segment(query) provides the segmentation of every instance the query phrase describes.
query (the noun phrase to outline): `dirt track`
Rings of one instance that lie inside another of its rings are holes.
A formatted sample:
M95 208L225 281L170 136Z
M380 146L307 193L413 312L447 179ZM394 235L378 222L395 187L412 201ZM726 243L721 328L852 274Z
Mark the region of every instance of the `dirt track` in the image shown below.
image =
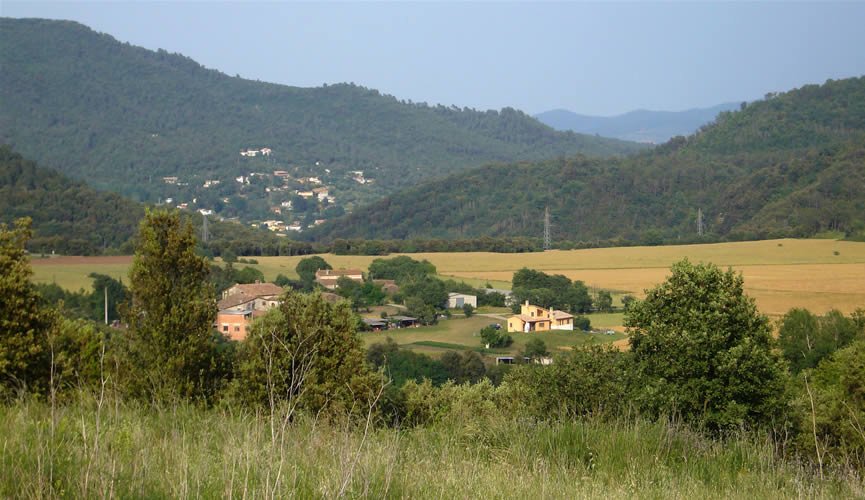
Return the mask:
M35 266L46 265L92 265L115 264L129 264L133 261L133 256L63 256L61 257L35 258L31 259L31 265Z

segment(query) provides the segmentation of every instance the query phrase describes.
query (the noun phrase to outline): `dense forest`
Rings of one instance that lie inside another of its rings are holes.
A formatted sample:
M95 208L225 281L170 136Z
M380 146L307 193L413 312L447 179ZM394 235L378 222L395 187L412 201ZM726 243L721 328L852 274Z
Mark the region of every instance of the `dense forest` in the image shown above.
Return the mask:
M144 212L143 207L116 194L98 192L81 182L73 181L53 170L44 168L14 152L7 146L0 146L0 223L10 223L18 217L31 217L36 234L29 244L31 251L65 253L83 255L99 253L109 249L131 253L131 239Z
M852 78L770 95L735 112L722 112L716 121L690 137L677 137L653 150L630 157L606 160L583 157L489 166L454 175L394 195L319 228L314 236L325 241L337 238L474 238L482 236L519 236L539 239L543 234L545 206L551 208L553 240L575 243L602 240L651 244L726 239L753 239L788 236L803 237L828 232L859 238L865 233L865 78Z
M100 192L79 181L71 180L55 170L43 167L25 158L7 146L0 145L0 223L9 224L19 217L31 217L33 224L34 236L27 246L31 252L88 255L110 253L130 254L132 250L133 238L146 207L113 193ZM245 255L259 254L286 255L311 252L316 249L308 243L297 243L275 236L270 232L235 223L210 220L208 227L208 242L200 244L202 252L218 256L226 250ZM202 215L191 212L184 212L201 235Z
M612 139L558 132L518 110L484 111L406 102L354 84L327 85L315 88L301 88L247 80L206 68L184 56L160 50L155 52L126 44L74 22L0 18L0 141L42 164L48 164L99 189L115 191L139 201L154 202L168 198L189 203L194 197L202 209L240 205L231 215L267 212L267 203L255 204L265 189L241 191L234 178L282 169L297 177L314 176L324 180L340 204L370 201L399 188L492 161L536 160L580 153L603 156L635 152L646 146ZM272 148L267 158L241 157L240 150ZM218 180L222 183L205 189L206 180ZM175 183L167 184L162 177L178 177ZM363 183L353 177L361 170Z

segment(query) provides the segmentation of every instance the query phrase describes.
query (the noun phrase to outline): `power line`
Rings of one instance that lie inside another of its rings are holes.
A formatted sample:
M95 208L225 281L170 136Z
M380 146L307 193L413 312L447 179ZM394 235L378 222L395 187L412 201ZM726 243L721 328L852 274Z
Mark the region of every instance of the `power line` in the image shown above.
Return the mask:
M202 241L203 243L207 243L209 239L208 219L206 215L202 213L203 220L202 227Z
M697 221L698 236L703 236L704 232L704 225L703 216L701 208L698 208Z
M551 232L550 213L548 205L545 209L544 226L544 236L543 249L548 251L551 247Z

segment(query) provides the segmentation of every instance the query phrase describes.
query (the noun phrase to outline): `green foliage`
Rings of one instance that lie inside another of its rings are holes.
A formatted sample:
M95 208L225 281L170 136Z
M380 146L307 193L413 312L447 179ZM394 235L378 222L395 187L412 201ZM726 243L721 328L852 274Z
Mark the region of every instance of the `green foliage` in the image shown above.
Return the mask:
M585 316L578 315L574 317L574 328L584 331L591 331L591 322L589 318Z
M300 280L303 285L304 290L310 290L313 288L315 281L315 275L318 270L327 270L334 269L321 257L317 255L301 259L296 266L295 270L300 278Z
M428 380L438 387L447 381L448 375L441 363L424 354L402 349L388 336L384 343L374 343L367 348L366 360L369 365L376 369L383 369L385 374L389 377L394 386L401 387L410 380L420 383L424 380Z
M349 299L353 310L357 311L363 309L367 309L371 306L380 305L384 303L386 295L382 290L381 286L377 285L371 281L366 281L359 283L345 276L341 276L337 281L336 293L343 297Z
M232 264L237 262L237 256L232 249L228 248L228 249L223 250L220 256L224 262L228 264Z
M512 337L508 334L491 326L487 326L480 330L481 345L490 348L500 348L509 347L513 342Z
M419 279L403 284L400 292L406 297L406 304L408 307L408 298L418 298L426 306L439 310L445 309L448 298L444 283L440 280L429 276L426 276Z
M440 361L444 368L448 379L456 383L475 383L483 379L486 372L486 368L480 355L474 351L463 351L460 353L453 351L447 351L441 356Z
M386 259L377 259L373 260L369 267L369 273L372 278L377 279L390 279L395 280L397 284L402 285L411 282L421 280L428 276L436 274L436 267L426 260L418 261L407 256L397 256L397 257Z
M79 318L83 318L102 323L105 319L105 300L107 291L108 315L108 322L120 319L119 310L120 305L128 301L129 295L129 290L122 282L109 276L91 272L90 276L93 280L92 291L88 293L82 289L77 292L70 292L55 284L35 284L44 305L56 308L69 315Z
M230 263L223 267L218 265L211 265L208 279L214 287L217 294L236 284L246 284L265 281L263 273L258 269L246 266L241 269L237 269Z
M562 275L549 275L540 271L524 268L515 272L512 280L513 292L512 309L514 313L519 313L521 304L527 301L534 305L562 310L575 314L591 312L592 301L587 288L581 280L573 281Z
M599 312L603 312L608 313L613 311L612 298L610 291L602 290L598 292L595 301L595 306Z
M470 304L467 303L463 305L462 309L466 318L470 318L474 313L474 307Z
M10 223L17 218L26 216L32 218L35 236L27 245L34 252L88 255L101 253L106 249L122 249L129 252L136 224L143 214L142 207L115 194L100 193L80 182L71 181L53 170L42 168L13 151L7 146L0 145L0 223Z
M417 318L421 324L428 325L437 323L437 315L434 307L425 303L422 298L415 296L410 296L405 299L405 304L408 315Z
M744 294L742 277L731 270L725 272L710 264L693 264L684 260L673 265L671 276L663 283L648 292L646 299L632 305L626 317L634 360L645 387L640 396L644 408L651 414L675 413L682 416L685 420L714 430L766 425L783 416L786 381L783 362L774 351L771 330L767 318L758 312L753 300Z
M108 335L92 322L81 319L68 319L62 318L57 321L56 327L48 341L54 353L54 384L61 392L84 388L93 391L100 389L102 381L112 378L113 372L112 362L116 360L116 353L108 351L110 345Z
M500 388L504 392L514 414L548 418L552 416L564 416L568 418L593 414L614 417L627 414L634 389L632 365L632 356L610 347L593 346L585 349L576 349L563 356L558 356L552 365L544 366L529 364L516 366L509 372Z
M288 278L288 277L281 273L278 273L273 283L281 287L286 287L291 285L292 284L292 280Z
M131 304L121 310L121 316L129 326L126 359L129 366L126 374L128 389L131 394L142 398L162 400L175 398L212 399L224 381L225 367L218 356L218 342L213 333L213 324L216 314L216 302L213 286L207 281L209 270L207 262L195 253L196 242L190 225L183 222L177 212L148 211L141 222L135 256L130 273Z
M12 228L0 223L0 396L8 397L18 390L37 392L47 391L51 359L47 339L55 321L53 314L41 307L40 298L29 278L32 273L25 246L31 235L31 219L18 219Z
M544 341L538 337L534 337L527 341L523 350L522 355L533 360L548 356L550 354Z
M355 403L362 402L360 409L366 412L382 382L364 363L364 352L357 334L355 317L345 301L334 305L327 302L318 294L303 294L288 292L283 298L282 304L254 323L238 354L238 372L232 391L235 398L254 405L270 406L285 403L315 414L321 411L347 414L353 410Z
M536 498L542 491L545 498L858 498L863 488L861 476L853 471L826 468L822 474L759 437L743 434L722 441L701 436L680 425L634 418L605 421L595 418L550 421L506 416L499 408L500 390L487 383L436 388L429 384L415 384L409 396L412 419L399 418L400 429L370 429L317 419L297 418L280 433L280 421L260 412L178 405L162 411L108 397L102 407L90 396L57 407L31 400L0 406L0 440L4 443L0 481L0 498L111 497L126 498L223 497L318 498L325 492L341 492L348 498Z
M796 374L805 369L816 367L820 361L837 350L844 347L854 341L857 337L861 339L865 333L865 328L857 323L857 315L848 318L836 310L832 310L822 317L818 317L804 309L791 309L781 320L779 331L779 344L792 372Z
M824 359L814 370L805 370L797 379L798 396L795 402L801 432L798 437L799 449L814 462L833 463L840 466L853 464L858 467L865 467L865 394L865 340L859 340Z
M488 162L509 159L541 159L580 153L607 155L642 150L647 146L622 141L558 132L513 109L486 112L409 103L350 83L304 89L241 79L210 70L182 55L131 46L72 22L0 18L0 67L0 142L14 144L25 154L77 178L90 180L96 188L114 190L145 203L168 197L190 201L195 198L226 217L256 215L264 218L270 205L286 198L269 198L258 178L242 186L233 181L240 172L291 170L292 176L319 175L326 166L331 172L323 180L333 187L342 203L363 201L420 181ZM268 146L274 151L270 157L240 158L238 148ZM360 169L376 182L360 185L349 173ZM162 176L177 176L182 180L173 186L162 183ZM204 180L221 179L219 186L202 188ZM294 207L305 216L320 207Z
M629 295L624 295L621 300L622 301L623 309L626 313L628 311L630 307L636 300L635 296Z
M312 234L319 240L360 237L389 239L515 237L542 238L544 207L549 207L554 226L554 243L563 249L602 245L682 243L784 237L802 237L835 230L848 236L865 235L865 171L862 167L865 144L865 76L808 86L748 106L744 111L721 114L716 123L687 138L675 138L649 152L625 158L601 159L574 157L538 162L491 165L463 172L399 192L316 229ZM702 211L704 233L700 237L697 226L698 211Z

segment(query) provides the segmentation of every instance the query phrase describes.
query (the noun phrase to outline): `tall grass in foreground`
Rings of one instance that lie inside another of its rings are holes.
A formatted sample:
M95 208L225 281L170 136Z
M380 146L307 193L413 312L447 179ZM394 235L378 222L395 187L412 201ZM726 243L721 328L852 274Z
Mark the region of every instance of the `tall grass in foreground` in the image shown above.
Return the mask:
M102 403L88 398L55 408L43 403L26 402L0 407L0 497L278 497L466 497L553 498L597 497L702 498L852 497L865 495L861 479L848 472L819 478L813 471L780 458L772 442L748 438L713 441L666 423L581 421L550 423L493 419L462 425L396 430L318 422L301 417L281 431L280 424L269 415L223 409L209 410L184 405L155 409L114 401Z

